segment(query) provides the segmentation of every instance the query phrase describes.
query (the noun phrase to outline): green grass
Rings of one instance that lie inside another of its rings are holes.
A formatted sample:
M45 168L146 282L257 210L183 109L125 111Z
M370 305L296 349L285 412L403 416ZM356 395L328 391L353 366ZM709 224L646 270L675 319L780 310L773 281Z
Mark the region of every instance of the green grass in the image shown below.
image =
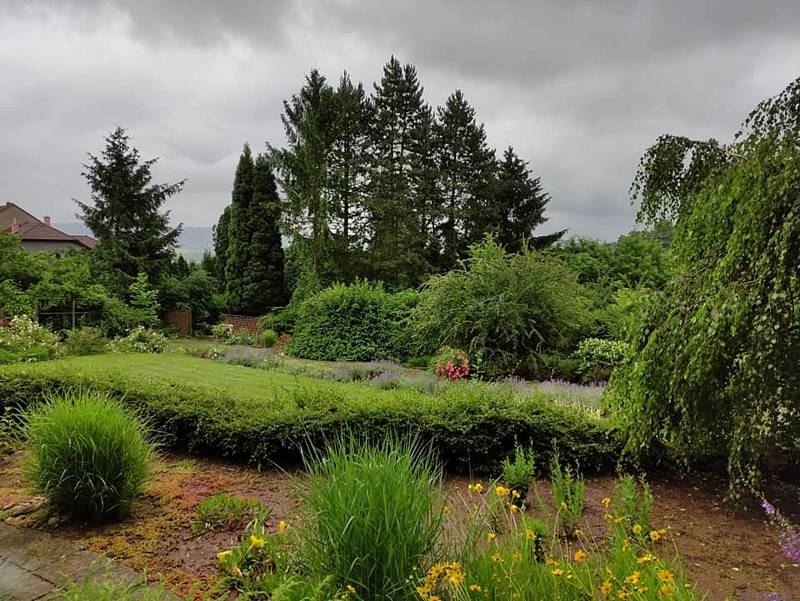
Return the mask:
M491 469L519 443L531 447L545 466L555 442L560 448L563 459L578 461L585 470L610 467L617 459L619 446L606 421L553 402L547 393L534 391L522 398L512 388L465 382L449 385L436 396L413 390L382 390L360 383L347 383L230 365L176 353L160 354L116 354L66 358L56 361L0 367L0 405L24 406L44 397L49 390L91 386L119 398L145 413L161 432L163 442L191 450L245 458L254 463L298 458L302 444L321 443L343 429L378 435L391 431L411 431L430 441L450 466L459 469Z

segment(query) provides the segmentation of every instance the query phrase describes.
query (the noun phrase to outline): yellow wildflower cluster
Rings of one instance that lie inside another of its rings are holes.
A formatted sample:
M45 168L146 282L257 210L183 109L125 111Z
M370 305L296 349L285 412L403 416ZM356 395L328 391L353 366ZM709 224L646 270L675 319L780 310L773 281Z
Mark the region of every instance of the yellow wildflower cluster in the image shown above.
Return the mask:
M442 587L458 588L465 584L465 576L461 564L457 562L441 562L433 565L428 572L420 584L416 589L421 598L426 601L441 601L441 597L437 594Z
M472 492L480 494L484 491L483 485L479 482L475 484L469 484L468 487L468 491L472 493Z

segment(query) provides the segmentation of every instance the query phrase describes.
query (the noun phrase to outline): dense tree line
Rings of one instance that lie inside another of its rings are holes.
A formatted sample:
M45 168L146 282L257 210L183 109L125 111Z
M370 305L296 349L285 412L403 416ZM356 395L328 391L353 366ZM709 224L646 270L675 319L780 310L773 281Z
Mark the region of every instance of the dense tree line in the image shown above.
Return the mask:
M300 91L285 102L282 118L287 138L286 147L272 151L286 199L285 221L297 244L305 245L309 263L322 282L367 277L397 288L417 285L429 274L450 270L468 254L469 246L482 240L488 232L513 251L525 245L543 245L558 239L562 232L535 239L534 229L546 221L542 213L550 198L525 162L509 147L500 159L486 141L486 131L460 90L455 91L441 108L433 109L423 99L423 89L413 65L403 65L392 56L369 96L362 83L354 83L346 72L333 87L318 70L311 71Z

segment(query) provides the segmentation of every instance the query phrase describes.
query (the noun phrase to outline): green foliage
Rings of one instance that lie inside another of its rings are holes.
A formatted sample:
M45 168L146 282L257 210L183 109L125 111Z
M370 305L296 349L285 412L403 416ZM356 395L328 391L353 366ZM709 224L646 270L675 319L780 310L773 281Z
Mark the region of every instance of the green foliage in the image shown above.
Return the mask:
M166 351L167 345L167 340L164 335L159 332L145 328L144 326L138 326L132 330L124 337L115 338L110 344L110 348L112 352L121 353L162 353Z
M469 376L470 370L469 360L466 355L462 350L447 346L438 349L431 365L431 372L438 377L447 379L450 381L455 381Z
M28 456L24 471L37 493L43 495L49 506L60 514L81 519L101 520L125 514L143 487L154 452L153 446L148 442L143 423L130 409L103 393L85 389L46 397L44 403L33 406L24 416L23 430Z
M219 282L225 283L228 253L229 239L229 233L231 209L230 205L225 207L216 224L213 228L214 255L217 261L217 267L215 276Z
M405 320L418 296L410 291L393 294L386 293L382 286L359 281L349 285L335 284L304 301L299 309L292 339L287 349L290 354L307 359L328 360L363 361L378 359L397 358L407 354L400 338Z
M514 447L513 460L508 457L504 458L501 464L502 472L502 481L513 491L517 491L523 499L528 490L530 484L534 478L536 473L536 457L534 451L519 446Z
M0 404L23 407L44 397L48 391L88 386L116 397L156 422L166 441L198 452L235 457L258 465L273 461L287 463L298 460L298 439L319 447L342 431L378 436L392 432L412 432L429 442L453 471L492 471L518 444L533 450L545 464L548 460L555 440L564 460L590 471L611 467L617 460L620 444L605 420L554 402L557 395L535 390L520 398L511 388L476 382L453 383L431 394L409 387L386 391L356 383L344 383L269 370L247 369L180 354L131 354L67 358L58 361L7 366L0 370Z
M101 329L93 327L86 327L69 331L66 336L64 343L64 347L67 354L72 355L89 355L105 353L108 349L108 341L103 334Z
M797 459L800 422L796 417L800 408L800 305L796 302L800 289L797 266L800 261L800 210L797 191L800 187L800 119L797 108L800 95L800 80L796 80L779 96L760 104L747 121L739 141L725 148L726 155L699 185L686 194L679 188L672 192L680 199L673 250L678 268L673 282L652 302L632 339L631 355L611 380L610 398L615 404L628 439L627 452L639 458L656 454L689 462L721 457L727 459L733 494L760 486L763 471Z
M79 581L70 580L64 585L63 589L55 593L50 598L56 601L168 601L174 598L159 584L151 584L143 587L139 582L126 583L118 582L110 572L100 577L90 570L89 574Z
M211 329L213 335L218 342L227 342L233 333L233 329L232 325L225 323L219 323L214 325Z
M157 159L140 162L139 151L129 145L129 136L123 128L118 127L106 137L106 146L100 158L90 153L83 173L91 192L89 203L78 202L81 218L98 240L98 245L94 252L104 266L103 272L104 282L120 297L124 295L139 273L146 273L151 282L159 282L171 263L182 225L172 229L169 224L169 212L159 212L168 199L180 192L186 180L173 184L152 184L151 168Z
M442 527L442 472L429 451L422 448L418 440L391 436L367 444L351 436L334 439L325 451L312 451L305 461L309 479L302 496L302 504L309 517L308 530L305 534L306 551L311 570L319 576L332 576L336 582L355 587L361 597L367 599L392 599L413 598L413 593L406 585L407 578L422 566L422 562L435 547Z
M138 325L150 327L156 326L160 323L159 314L161 308L158 299L159 292L151 287L146 273L140 272L136 277L129 287L129 303L133 310L138 313Z
M253 315L259 315L275 307L283 306L286 299L284 276L284 257L279 226L280 218L280 202L270 162L266 155L259 155L254 161L249 147L246 143L236 171L228 229L228 242L225 272L228 309L232 312Z
M472 248L470 260L458 269L441 276L433 276L424 287L418 304L409 320L409 329L419 352L430 352L442 344L466 349L473 363L480 361L482 375L493 377L515 371L523 364L534 360L542 354L569 347L587 319L588 301L574 274L560 260L526 249L519 254L511 255L489 238L484 244Z
M19 288L13 280L4 280L0 282L0 318L8 318L17 315L28 315L32 314L34 310L34 306L29 294ZM0 237L7 234L4 232L0 232Z
M578 361L578 370L584 382L602 382L608 380L614 368L622 363L628 350L628 343L616 340L606 340L595 338L590 338L580 341L574 354Z
M565 535L572 536L576 529L583 514L586 489L584 480L570 465L561 463L559 453L553 453L550 464L550 477L553 498L561 529Z
M51 358L56 356L58 352L58 336L26 315L14 316L7 327L0 327L0 350L22 355L37 356L45 354Z
M200 502L197 508L196 515L192 523L192 529L194 533L217 529L236 530L243 529L252 519L257 518L263 521L269 513L269 509L257 500L231 496L225 493L221 493L207 498Z
M649 485L644 478L640 477L637 485L637 479L629 473L619 476L615 484L614 494L615 502L615 514L623 519L628 528L638 523L646 533L652 528L651 516L653 501L653 495Z
M266 347L273 347L277 343L278 337L277 333L271 329L267 329L260 332L257 339L259 346Z

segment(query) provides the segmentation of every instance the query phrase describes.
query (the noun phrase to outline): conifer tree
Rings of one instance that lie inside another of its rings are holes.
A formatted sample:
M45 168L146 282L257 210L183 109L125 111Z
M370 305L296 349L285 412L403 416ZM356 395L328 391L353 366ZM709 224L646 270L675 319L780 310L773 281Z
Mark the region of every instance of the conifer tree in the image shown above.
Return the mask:
M533 177L527 163L516 154L511 146L504 151L503 160L499 163L491 207L491 219L496 225L496 240L510 252L519 252L525 242L529 247L541 248L555 242L563 236L566 230L538 237L533 235L534 229L548 221L544 216L545 207L550 200L550 196L544 191L540 177Z
M117 127L106 139L106 146L100 158L91 154L82 174L88 182L91 193L91 203L75 201L80 209L78 216L89 228L98 240L96 254L104 266L103 271L107 286L121 296L126 296L130 286L141 272L145 274L156 286L170 269L182 224L171 228L169 221L169 211L160 211L167 200L182 190L185 180L172 184L152 184L151 168L158 160L152 159L141 162L138 150L130 145L128 133L121 127Z
M280 205L275 181L269 159L264 155L259 155L254 161L249 147L246 143L236 171L232 196L226 271L228 309L233 312L254 315L259 315L285 303L284 258L279 227L280 217Z
M216 271L215 275L220 281L224 281L227 262L227 256L229 241L229 231L231 208L228 204L219 217L217 224L213 228L212 234L216 259Z

